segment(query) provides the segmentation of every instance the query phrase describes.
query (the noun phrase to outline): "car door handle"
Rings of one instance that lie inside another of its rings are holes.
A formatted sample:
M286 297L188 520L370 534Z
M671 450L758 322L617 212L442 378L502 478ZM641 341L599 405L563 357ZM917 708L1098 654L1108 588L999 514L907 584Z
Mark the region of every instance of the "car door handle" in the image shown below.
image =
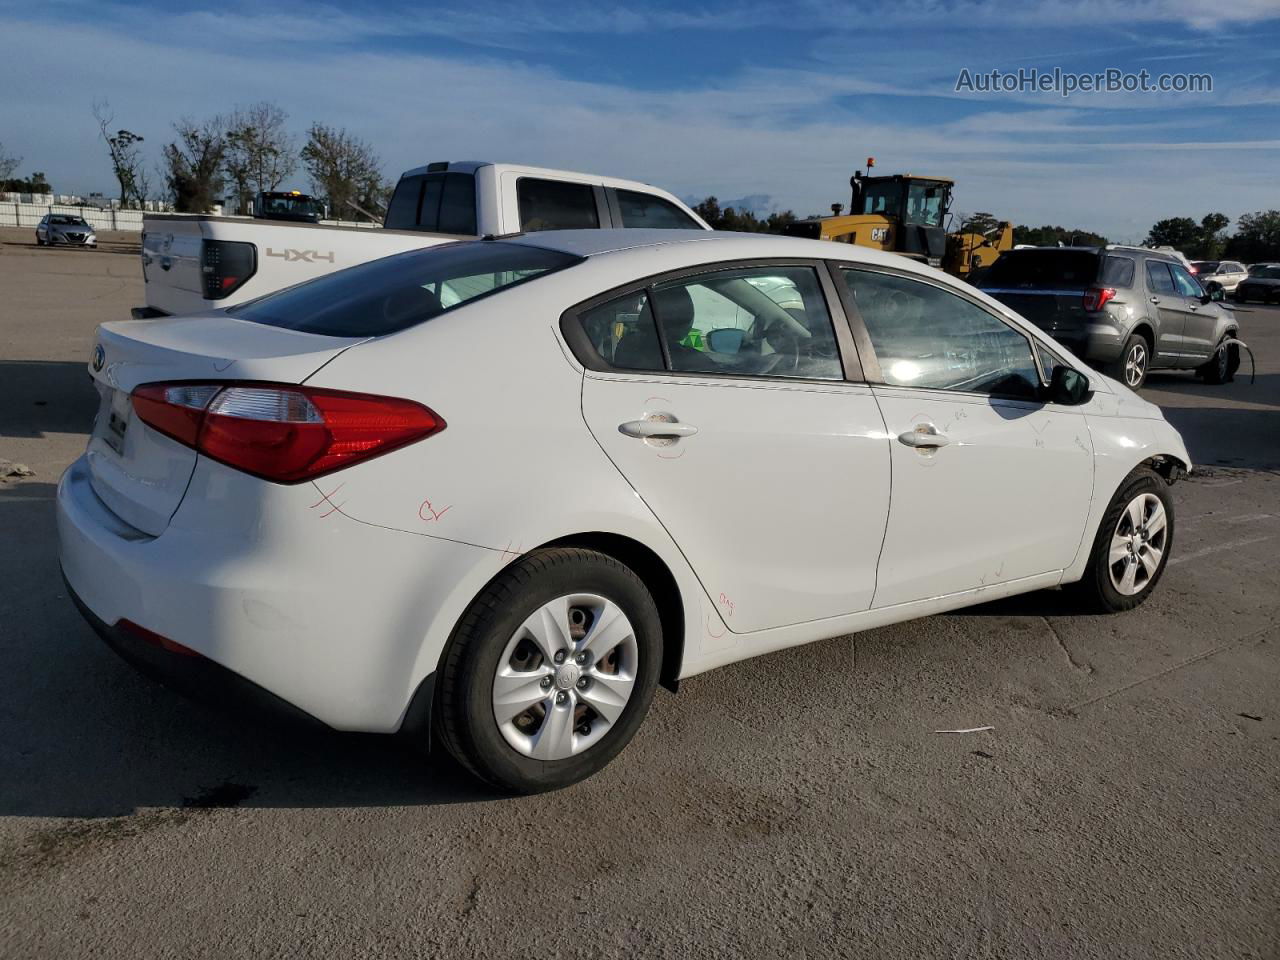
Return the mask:
M950 443L949 438L937 432L933 426L928 424L920 424L911 431L905 432L898 436L898 440L905 445L918 449L934 449L942 447Z
M694 435L698 432L698 428L690 424L678 422L673 420L650 419L625 422L619 425L619 431L629 437L645 439L652 438L677 439Z
M1149 299L1151 303L1156 304L1160 303L1160 298L1156 296L1151 296Z
M1198 310L1199 304L1194 302L1188 301L1187 306L1188 309L1193 311Z

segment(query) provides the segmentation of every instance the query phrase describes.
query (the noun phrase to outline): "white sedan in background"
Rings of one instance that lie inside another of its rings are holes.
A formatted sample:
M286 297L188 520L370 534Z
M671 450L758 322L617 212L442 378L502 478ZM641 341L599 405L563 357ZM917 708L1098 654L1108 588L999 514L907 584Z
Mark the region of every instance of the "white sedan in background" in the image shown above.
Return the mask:
M643 720L657 686L758 654L1028 591L1069 584L1093 610L1126 611L1150 595L1170 558L1175 524L1169 485L1191 464L1181 439L1155 406L1087 367L999 302L918 263L856 246L779 237L686 231L596 230L455 243L372 261L213 315L103 323L90 367L102 401L87 453L66 471L57 493L62 566L76 602L102 636L134 663L206 692L222 682L269 694L338 729L434 736L470 770L503 789L530 792L563 786L595 773L623 748Z

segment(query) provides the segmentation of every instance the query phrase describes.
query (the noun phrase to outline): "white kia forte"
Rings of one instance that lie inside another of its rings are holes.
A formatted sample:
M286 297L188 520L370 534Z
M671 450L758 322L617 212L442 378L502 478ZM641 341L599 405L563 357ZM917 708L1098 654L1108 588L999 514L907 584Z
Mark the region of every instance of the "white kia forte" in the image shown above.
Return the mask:
M266 693L337 729L433 736L479 777L510 791L536 791L567 785L600 770L638 730L657 687L746 657L1023 592L1068 584L1091 609L1126 611L1149 596L1169 559L1175 527L1169 485L1191 465L1184 444L1156 407L1093 371L1000 303L928 267L857 246L777 237L686 231L603 230L554 232L448 244L367 263L210 315L103 323L90 368L102 400L87 452L63 475L57 496L62 568L79 607L101 635L132 662L190 689Z

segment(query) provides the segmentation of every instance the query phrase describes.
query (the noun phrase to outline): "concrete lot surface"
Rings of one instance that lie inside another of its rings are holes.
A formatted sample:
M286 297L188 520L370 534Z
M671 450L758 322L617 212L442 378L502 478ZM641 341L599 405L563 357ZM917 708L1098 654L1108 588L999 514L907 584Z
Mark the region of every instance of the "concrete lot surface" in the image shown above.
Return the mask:
M1280 309L1239 309L1242 332L1259 357L1258 378L1210 388L1184 374L1154 374L1147 393L1184 433L1198 472L1174 488L1178 514L1174 561L1152 600L1128 615L1080 616L1054 591L775 654L690 680L677 696L661 693L637 739L605 773L570 790L528 799L500 798L475 785L441 754L426 763L387 740L289 727L195 705L141 677L101 645L71 606L58 575L52 501L59 473L83 450L95 400L84 369L96 322L123 317L144 298L133 236L87 251L36 249L29 231L0 231L0 458L27 463L36 474L0 485L0 957L622 957L1280 957ZM941 736L934 730L985 726L992 732Z

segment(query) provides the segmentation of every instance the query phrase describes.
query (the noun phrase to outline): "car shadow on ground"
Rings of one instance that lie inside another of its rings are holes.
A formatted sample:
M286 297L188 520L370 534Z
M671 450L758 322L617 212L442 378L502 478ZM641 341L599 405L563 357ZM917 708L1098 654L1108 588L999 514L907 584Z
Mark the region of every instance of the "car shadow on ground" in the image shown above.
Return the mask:
M229 703L213 707L187 698L139 674L104 645L75 609L60 576L54 520L55 483L26 481L0 483L0 575L12 585L14 599L0 615L0 772L0 816L95 818L126 816L144 808L414 806L490 800L501 796L473 779L439 747L427 757L402 738L337 732L264 709Z
M47 433L90 433L98 404L98 397L85 362L31 361L0 360L0 437L40 438Z

